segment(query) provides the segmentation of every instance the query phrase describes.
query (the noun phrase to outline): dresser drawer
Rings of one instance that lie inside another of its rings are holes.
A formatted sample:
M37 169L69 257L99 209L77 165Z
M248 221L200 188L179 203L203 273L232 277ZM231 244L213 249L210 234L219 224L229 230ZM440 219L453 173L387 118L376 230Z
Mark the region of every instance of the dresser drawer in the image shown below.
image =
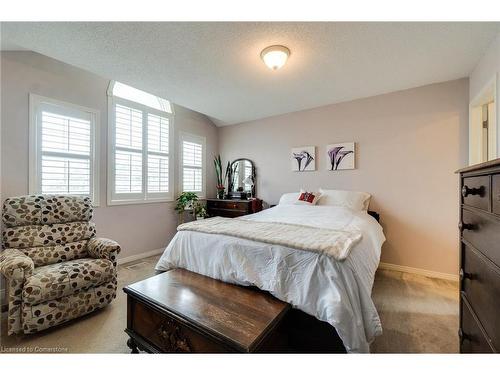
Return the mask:
M218 208L216 209L209 209L208 212L209 216L213 217L215 216L219 216L223 217L232 218L243 216L247 214L247 212L242 210L238 210L226 209Z
M250 201L248 202L242 202L227 200L218 200L220 201L213 200L209 200L207 203L207 207L210 208L234 209L245 211L249 210L250 205Z
M152 344L158 348L160 352L195 353L222 353L231 351L220 343L201 334L188 327L182 322L172 317L168 317L164 316L148 306L136 301L128 301L132 304L132 328L133 332Z
M500 348L500 268L489 261L476 251L464 244L462 259L462 268L460 272L460 276L462 281L462 294L465 295L495 348Z
M463 238L472 244L475 248L479 250L497 265L500 265L500 222L487 216L476 213L463 209L462 214L462 234Z
M462 192L461 190L462 195L463 203L469 206L489 211L490 208L489 203L490 199L489 182L490 176L479 176L477 177L468 177L463 179Z
M500 215L500 174L497 174L492 176L492 209L494 213Z
M218 208L231 209L244 211L248 211L250 207L250 203L248 202L234 202L229 201L225 202L217 202L219 203Z
M461 323L461 327L459 332L460 336L460 353L493 353L493 351L489 344L487 339L484 335L476 319L470 309L466 300L462 298L461 303L462 318Z

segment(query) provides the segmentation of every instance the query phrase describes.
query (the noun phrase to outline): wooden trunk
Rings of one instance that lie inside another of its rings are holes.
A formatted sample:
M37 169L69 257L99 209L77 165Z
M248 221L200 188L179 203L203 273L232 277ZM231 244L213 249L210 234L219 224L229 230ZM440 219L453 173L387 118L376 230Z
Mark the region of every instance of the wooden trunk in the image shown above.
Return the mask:
M254 288L248 288L226 283L181 269L175 269L131 285L126 287L128 312L126 333L130 336L128 344L134 354L140 349L152 353L279 353L302 352L345 353L345 349L333 327L291 307L289 304L278 300L267 293Z

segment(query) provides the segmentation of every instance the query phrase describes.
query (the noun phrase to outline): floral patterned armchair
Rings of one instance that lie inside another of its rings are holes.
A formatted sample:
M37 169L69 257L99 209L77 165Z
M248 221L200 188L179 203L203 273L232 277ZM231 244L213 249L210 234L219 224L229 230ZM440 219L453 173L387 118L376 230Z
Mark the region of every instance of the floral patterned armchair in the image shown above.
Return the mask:
M2 245L3 250L0 254L0 273L4 275L7 282L8 304L8 335L19 333L33 333L62 323L108 305L116 296L117 282L116 259L121 247L114 241L95 237L95 224L91 222L93 207L90 199L76 196L33 195L9 198L4 202L2 218L3 222Z

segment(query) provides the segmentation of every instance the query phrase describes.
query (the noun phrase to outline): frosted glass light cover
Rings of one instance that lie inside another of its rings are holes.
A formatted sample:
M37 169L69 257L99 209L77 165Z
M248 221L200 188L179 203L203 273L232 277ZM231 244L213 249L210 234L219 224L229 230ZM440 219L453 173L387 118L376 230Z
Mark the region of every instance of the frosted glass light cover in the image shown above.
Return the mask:
M275 45L276 46L271 46L264 49L261 53L261 57L264 62L270 69L275 70L280 69L286 62L290 54L289 49L283 46Z

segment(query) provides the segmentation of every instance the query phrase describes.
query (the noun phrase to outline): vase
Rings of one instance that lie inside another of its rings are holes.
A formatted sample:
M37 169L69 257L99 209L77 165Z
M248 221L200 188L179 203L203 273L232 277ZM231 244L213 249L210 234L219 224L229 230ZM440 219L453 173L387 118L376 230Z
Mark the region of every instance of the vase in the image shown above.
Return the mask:
M218 189L217 192L218 199L224 199L224 194L225 190L223 189Z

